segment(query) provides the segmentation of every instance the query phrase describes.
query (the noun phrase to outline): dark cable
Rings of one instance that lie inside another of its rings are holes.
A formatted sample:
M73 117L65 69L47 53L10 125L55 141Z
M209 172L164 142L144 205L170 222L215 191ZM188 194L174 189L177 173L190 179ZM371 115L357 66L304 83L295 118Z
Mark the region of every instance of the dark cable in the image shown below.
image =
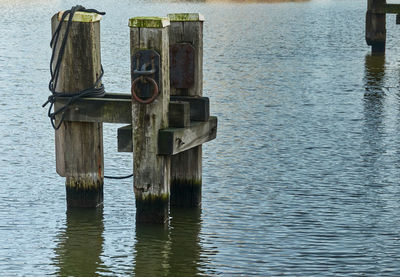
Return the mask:
M50 103L48 112L48 116L52 125L55 130L58 130L62 124L64 119L64 114L68 107L79 99L85 97L103 97L105 94L104 84L100 84L104 73L103 67L101 65L101 74L93 85L86 89L73 93L57 92L56 89L61 65L66 46L68 36L74 14L78 11L92 13L96 13L101 15L105 15L105 12L100 12L94 9L87 9L82 6L78 5L71 8L71 10L66 10L63 14L59 23L53 35L49 46L52 47L52 53L50 63L50 70L51 78L49 82L49 89L52 93L48 98L48 100L41 106L44 107ZM56 57L55 52L57 48L62 23L69 14L69 16L64 37L63 37L58 55ZM62 107L52 112L55 102L60 98L68 99L67 103ZM60 122L56 125L55 123L56 115L61 114Z
M109 179L125 179L133 177L133 174L129 174L131 175L123 176L104 176L104 178Z

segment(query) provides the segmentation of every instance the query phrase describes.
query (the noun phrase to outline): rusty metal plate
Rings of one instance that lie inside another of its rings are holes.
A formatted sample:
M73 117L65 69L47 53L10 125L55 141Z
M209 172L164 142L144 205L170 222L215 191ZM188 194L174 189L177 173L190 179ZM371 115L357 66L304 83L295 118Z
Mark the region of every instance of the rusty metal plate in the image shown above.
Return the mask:
M189 43L178 43L170 46L170 82L172 87L179 88L189 88L193 86L194 82L194 62L195 50L193 46Z
M159 88L160 82L160 55L156 51L152 50L139 50L132 56L131 67L131 74L132 82L141 76L145 76L154 79ZM137 96L143 99L148 99L152 97L154 87L151 82L141 81L136 83L136 88L135 88ZM152 70L154 70L154 73L148 73Z

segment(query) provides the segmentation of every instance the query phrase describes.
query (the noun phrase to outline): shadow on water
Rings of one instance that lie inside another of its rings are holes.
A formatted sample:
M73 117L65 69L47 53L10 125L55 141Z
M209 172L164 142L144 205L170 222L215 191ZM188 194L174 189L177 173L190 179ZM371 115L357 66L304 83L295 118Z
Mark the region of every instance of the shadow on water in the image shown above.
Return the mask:
M154 225L148 225L136 226L135 263L135 276L196 276L202 271L200 257L202 250L199 241L199 234L201 227L201 209L186 210L178 209L171 209L171 218L169 227L162 227Z
M364 80L365 90L363 106L364 111L363 152L363 160L367 168L377 171L377 167L374 165L382 153L383 112L384 113L383 109L385 94L384 82L385 74L385 56L377 56L367 55L365 58L365 75ZM377 172L370 172L370 174L377 174Z
M66 228L58 235L59 241L55 250L54 264L57 268L56 274L59 276L98 276L99 271L105 271L99 267L101 267L101 261L100 256L103 249L103 234L104 230L103 217L103 209L68 209L66 216Z

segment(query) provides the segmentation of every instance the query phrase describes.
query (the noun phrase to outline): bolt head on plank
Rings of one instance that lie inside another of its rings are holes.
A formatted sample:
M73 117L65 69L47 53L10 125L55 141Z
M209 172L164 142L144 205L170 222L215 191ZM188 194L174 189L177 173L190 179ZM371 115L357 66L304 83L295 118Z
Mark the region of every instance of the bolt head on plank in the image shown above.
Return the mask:
M102 17L100 14L94 13L90 13L78 11L76 11L72 19L73 22L86 22L84 23L93 22L101 21ZM65 11L62 11L58 13L58 21L61 21L63 15ZM68 21L70 16L69 14L64 20L64 21Z
M203 15L199 13L175 13L171 14L168 14L168 17L171 22L175 22L177 21L181 22L188 21L203 21L205 20Z
M129 27L142 28L162 28L166 27L170 25L170 21L168 18L164 17L134 17L129 19Z

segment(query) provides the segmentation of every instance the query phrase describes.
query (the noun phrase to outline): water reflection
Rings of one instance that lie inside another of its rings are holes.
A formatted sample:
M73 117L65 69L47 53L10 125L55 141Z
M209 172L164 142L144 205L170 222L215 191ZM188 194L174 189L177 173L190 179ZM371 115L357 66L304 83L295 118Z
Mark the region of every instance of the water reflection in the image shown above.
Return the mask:
M371 177L379 174L379 167L373 166L383 152L382 145L383 119L383 105L385 93L384 92L385 62L385 56L379 56L367 55L365 58L365 75L364 80L365 90L363 106L364 110L364 115L363 148L362 154L365 165L368 170ZM372 180L369 177L368 180Z
M164 227L149 225L136 226L136 243L135 248L136 252L135 265L135 276L196 276L202 271L201 266L200 257L202 250L199 241L199 234L201 226L200 215L201 217L201 209L195 209L191 210L172 209L171 214L170 227Z
M366 91L366 95L377 94L379 95L380 92L382 92L384 82L385 72L385 56L365 55L365 72L364 83Z
M103 249L103 233L104 229L103 218L103 209L99 208L100 209L68 209L67 214L65 230L58 235L59 242L55 251L56 256L54 259L54 265L58 268L57 275L64 276L95 276L99 275L99 271L105 271L101 269L101 261L100 256Z

